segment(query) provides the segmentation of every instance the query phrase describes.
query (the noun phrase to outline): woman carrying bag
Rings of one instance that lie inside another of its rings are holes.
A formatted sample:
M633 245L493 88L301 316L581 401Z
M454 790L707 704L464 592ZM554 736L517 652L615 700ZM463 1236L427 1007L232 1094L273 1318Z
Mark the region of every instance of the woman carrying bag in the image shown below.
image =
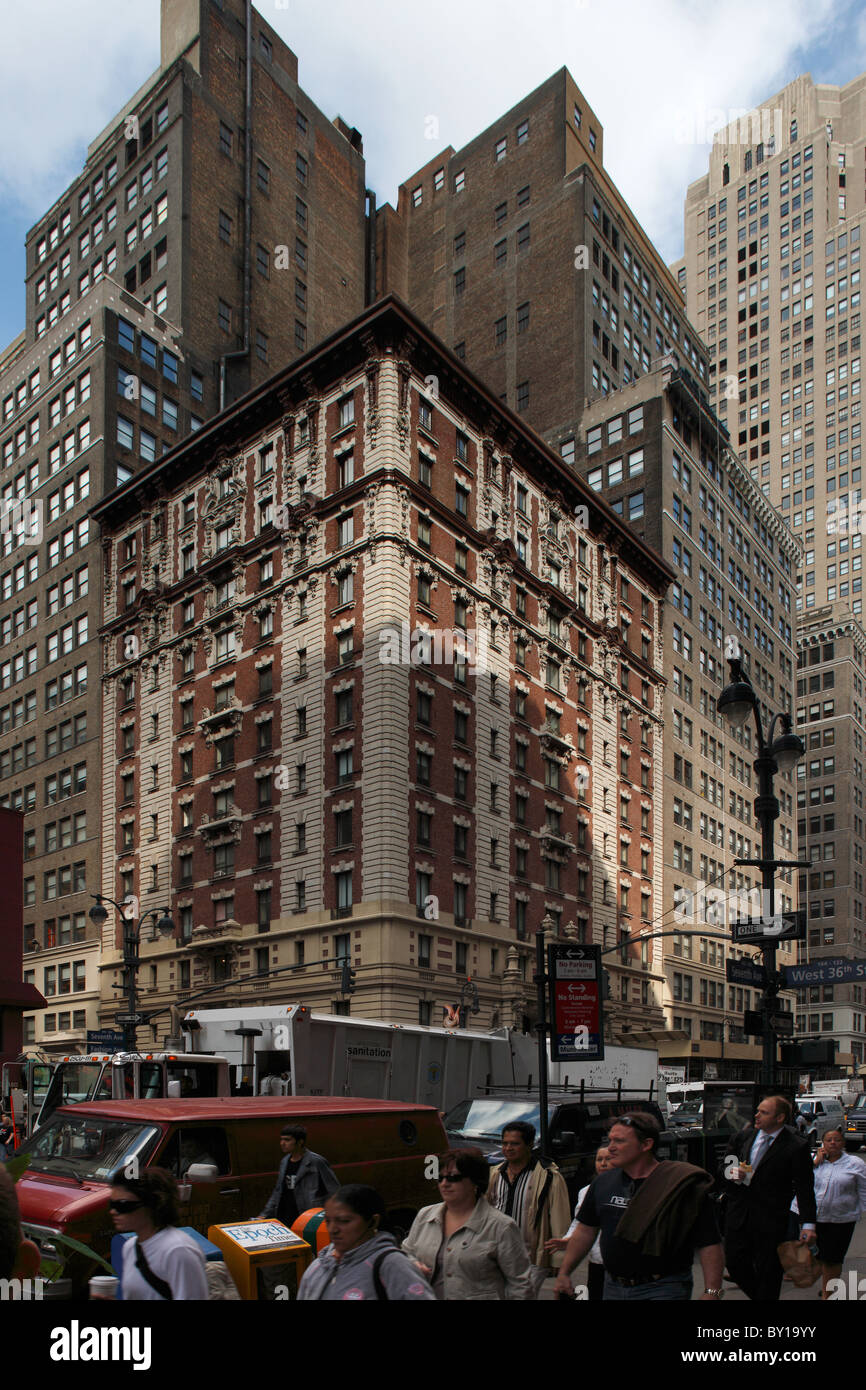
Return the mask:
M827 1300L830 1280L841 1278L842 1268L858 1219L866 1210L866 1164L855 1155L846 1153L844 1136L839 1129L826 1131L814 1161L814 1180L817 1211L816 1235L819 1260L822 1266L822 1298ZM792 1211L798 1212L796 1198L792 1204Z

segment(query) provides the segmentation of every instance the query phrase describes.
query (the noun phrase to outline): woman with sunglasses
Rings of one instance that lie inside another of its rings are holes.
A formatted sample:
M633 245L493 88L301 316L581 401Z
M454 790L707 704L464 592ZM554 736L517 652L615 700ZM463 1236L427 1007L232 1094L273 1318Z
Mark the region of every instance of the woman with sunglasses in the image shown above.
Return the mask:
M465 1300L479 1301L525 1300L532 1299L531 1268L521 1230L515 1221L489 1204L486 1198L490 1168L481 1150L463 1147L440 1155L438 1184L441 1201L420 1211L402 1248L430 1280L436 1299L448 1301Z
M194 1240L176 1227L179 1217L177 1187L174 1177L168 1172L154 1168L144 1171L137 1179L128 1178L122 1170L113 1176L109 1199L109 1208L116 1231L134 1235L123 1245L122 1286L123 1301L207 1300L208 1294L204 1255Z

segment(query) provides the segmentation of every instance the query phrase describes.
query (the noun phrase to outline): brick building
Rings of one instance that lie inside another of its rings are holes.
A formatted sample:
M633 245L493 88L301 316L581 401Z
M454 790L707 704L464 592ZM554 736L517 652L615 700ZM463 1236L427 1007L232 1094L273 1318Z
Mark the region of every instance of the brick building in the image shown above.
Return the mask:
M567 69L561 69L458 152L449 146L400 185L397 209L386 205L378 212L377 279L380 291L395 290L519 415L546 437L566 440L575 434L585 403L638 379L660 355L668 354L707 385L707 351L686 318L677 283L603 167L603 129Z
M361 311L367 296L365 164L358 132L323 115L298 84L298 60L256 11L247 34L243 0L162 0L161 67L89 146L84 170L27 235L25 330L0 358L0 446L4 511L0 569L0 804L25 810L25 934L29 968L50 994L71 977L76 1009L47 1017L50 1033L33 1016L25 1020L26 1041L64 1052L81 1046L86 1028L98 1026L98 940L85 914L100 879L100 704L94 636L101 614L101 550L87 513L92 503L146 467L229 402ZM41 522L29 532L14 509L19 503Z
M401 304L387 299L237 404L93 510L105 537L103 724L117 733L103 763L103 892L174 912L177 940L144 942L139 980L145 1008L162 1008L224 981L212 1003L300 997L309 1005L408 1022L437 1022L471 977L480 994L479 1026L520 1023L533 1012L533 934L546 915L563 934L613 948L613 1037L662 1029L659 943L629 941L652 916L661 892L662 751L659 598L671 576L665 564ZM103 929L103 1021L117 1011L117 922ZM357 969L357 993L340 997L341 962ZM241 977L294 969L244 986Z
M711 408L707 350L685 313L680 289L604 169L602 127L567 71L561 70L460 151L446 150L401 185L398 207L379 210L379 279L399 284L411 303L516 411L523 415L653 549L675 566L676 580L662 606L665 740L663 892L653 919L657 929L671 930L676 888L714 882L745 891L753 884L751 873L730 873L731 861L759 840L752 822L751 757L715 714L715 701L727 678L723 639L737 636L759 692L771 708L793 710L792 602L797 546L731 448L727 427ZM726 986L723 942L682 936L663 939L667 1020L674 1033L663 1049L698 1078L714 1067L730 1075L752 1074L761 1049L741 1034L743 995ZM785 791L782 833L790 845L794 825L793 789ZM780 882L781 895L790 899L793 885Z

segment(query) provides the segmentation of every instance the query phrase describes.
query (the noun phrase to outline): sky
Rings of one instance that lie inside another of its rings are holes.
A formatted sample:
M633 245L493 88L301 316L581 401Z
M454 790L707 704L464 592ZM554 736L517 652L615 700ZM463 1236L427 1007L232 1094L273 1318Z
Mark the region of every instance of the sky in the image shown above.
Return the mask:
M559 68L567 66L604 127L604 165L666 261L682 254L683 201L688 184L706 172L711 130L773 95L797 75L809 71L816 82L843 84L866 69L866 10L858 0L514 0L303 0L262 0L255 6L299 57L299 84L328 116L341 116L363 134L369 185L380 203L395 200L398 185L444 147L461 147ZM0 56L0 350L23 328L24 236L82 169L88 144L158 67L160 0L40 0L38 8L6 2Z

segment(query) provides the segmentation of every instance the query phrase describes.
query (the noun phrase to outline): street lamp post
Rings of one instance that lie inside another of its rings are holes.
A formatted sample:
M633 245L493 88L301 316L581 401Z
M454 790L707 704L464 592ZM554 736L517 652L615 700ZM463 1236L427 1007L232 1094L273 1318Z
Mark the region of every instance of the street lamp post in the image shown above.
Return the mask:
M139 1019L137 1011L137 974L140 962L139 951L141 927L148 918L155 918L157 931L164 936L174 935L175 925L167 909L160 915L160 909L152 909L142 914L136 923L134 912L127 916L127 910L110 897L90 894L96 899L94 906L89 911L89 916L94 925L101 927L109 916L103 902L111 903L119 913L123 924L123 991L126 1002L126 1011L123 1024L124 1050L130 1052L136 1051L136 1030Z
M730 670L730 681L718 697L717 710L735 727L741 727L753 712L756 726L758 753L753 764L758 780L758 794L754 803L756 817L761 829L761 858L757 860L737 860L738 864L753 864L761 868L762 888L762 923L774 918L775 872L779 866L792 866L790 861L776 861L774 846L774 827L781 810L774 789L775 773L790 771L804 757L805 749L802 740L792 730L791 715L779 711L772 716L766 738L762 724L759 698L742 667L739 655L727 657ZM779 980L776 969L776 939L769 935L761 947L766 976L762 999L762 1083L772 1088L776 1083L777 1043L773 1028L775 999L779 991ZM774 739L774 733L778 722L783 732Z

